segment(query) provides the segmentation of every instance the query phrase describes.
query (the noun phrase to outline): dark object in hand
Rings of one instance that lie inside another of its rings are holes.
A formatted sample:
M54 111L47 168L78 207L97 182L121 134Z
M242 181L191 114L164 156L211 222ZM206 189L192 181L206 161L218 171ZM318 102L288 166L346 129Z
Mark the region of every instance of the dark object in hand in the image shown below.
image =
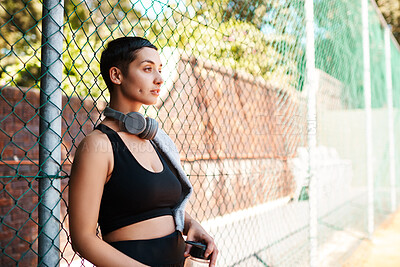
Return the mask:
M206 259L205 254L204 256L207 246L204 244L199 242L191 241L185 241L185 243L192 245L189 255L190 254L192 257L205 260L209 260L210 258L210 254Z

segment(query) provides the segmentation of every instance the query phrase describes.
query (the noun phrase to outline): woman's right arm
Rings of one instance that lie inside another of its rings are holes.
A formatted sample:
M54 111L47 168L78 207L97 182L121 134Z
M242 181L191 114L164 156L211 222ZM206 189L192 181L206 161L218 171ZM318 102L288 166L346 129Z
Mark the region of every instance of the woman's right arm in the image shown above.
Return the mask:
M122 253L99 238L96 233L98 217L103 188L108 176L111 172L113 160L113 154L111 145L106 136L102 134L92 133L85 138L80 144L76 152L71 172L69 184L69 217L70 233L73 249L86 259L97 266L146 266Z

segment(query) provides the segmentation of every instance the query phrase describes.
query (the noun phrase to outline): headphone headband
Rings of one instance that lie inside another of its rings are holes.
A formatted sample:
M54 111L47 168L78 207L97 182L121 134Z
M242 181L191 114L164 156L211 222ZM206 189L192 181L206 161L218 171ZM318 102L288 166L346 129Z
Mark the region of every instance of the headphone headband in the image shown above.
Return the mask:
M104 111L104 115L118 120L122 122L126 131L132 134L137 135L141 138L150 140L154 138L157 132L158 128L158 122L153 119L148 117L146 118L138 112L131 112L126 115L119 111L113 109L107 106Z
M124 121L126 115L119 111L113 109L107 106L104 111L104 115L107 117L110 117L116 119L120 121Z

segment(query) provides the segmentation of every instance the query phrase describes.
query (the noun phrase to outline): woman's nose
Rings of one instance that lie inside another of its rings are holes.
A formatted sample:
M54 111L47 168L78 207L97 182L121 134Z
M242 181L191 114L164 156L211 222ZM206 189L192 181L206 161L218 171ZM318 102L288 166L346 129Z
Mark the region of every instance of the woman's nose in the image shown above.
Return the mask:
M164 81L160 73L158 72L157 71L157 75L155 79L155 83L161 85Z

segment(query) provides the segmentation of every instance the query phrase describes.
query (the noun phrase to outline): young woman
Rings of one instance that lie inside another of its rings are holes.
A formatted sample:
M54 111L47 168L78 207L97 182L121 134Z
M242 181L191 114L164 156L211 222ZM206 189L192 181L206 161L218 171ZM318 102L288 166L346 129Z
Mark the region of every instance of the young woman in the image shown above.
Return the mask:
M190 245L185 244L182 234L187 236L187 240L201 242L207 245L205 256L210 256L210 267L215 266L218 252L215 243L198 222L191 218L184 210L192 189L190 183L180 165L179 154L171 139L152 120L144 122L138 112L142 105L152 105L156 103L163 81L161 74L162 63L156 47L147 40L139 37L123 37L110 42L102 54L100 63L101 73L110 92L110 102L105 114L107 116L97 128L83 139L76 152L71 173L69 187L69 210L70 232L73 249L83 257L97 266L183 266L185 259L189 254ZM102 236L102 240L96 234L97 224L99 224ZM147 128L141 133L143 122Z

